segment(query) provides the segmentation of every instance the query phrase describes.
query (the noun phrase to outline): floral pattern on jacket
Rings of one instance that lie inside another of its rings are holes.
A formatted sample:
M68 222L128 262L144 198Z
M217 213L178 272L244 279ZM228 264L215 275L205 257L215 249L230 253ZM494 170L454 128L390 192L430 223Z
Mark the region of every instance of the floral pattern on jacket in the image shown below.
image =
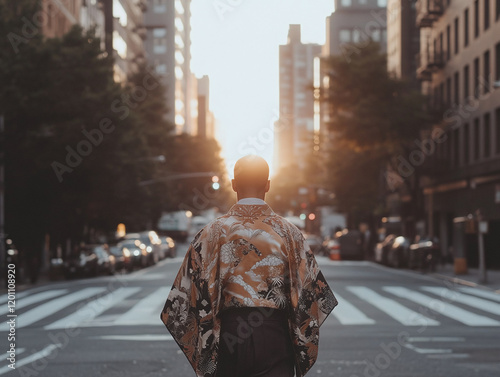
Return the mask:
M225 308L254 306L287 309L289 314L289 329L295 355L296 377L302 377L308 372L317 359L319 340L319 327L338 303L319 268L313 254L305 242L303 235L298 228L273 212L268 205L243 205L235 204L227 214L211 222L196 235L191 243L160 316L162 321L190 362L198 377L215 377L217 368L217 359L220 336L220 320L218 314Z

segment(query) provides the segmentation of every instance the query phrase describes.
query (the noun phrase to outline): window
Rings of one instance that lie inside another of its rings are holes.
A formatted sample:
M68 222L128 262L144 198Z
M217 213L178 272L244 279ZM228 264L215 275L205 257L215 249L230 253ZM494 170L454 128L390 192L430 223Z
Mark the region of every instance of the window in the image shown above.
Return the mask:
M454 21L454 37L455 35L454 44L454 50L455 54L458 54L459 50L459 20L457 16Z
M451 50L451 38L450 33L451 35L450 26L449 24L446 29L446 49L447 47L446 55L446 59L449 60L450 60Z
M495 81L500 81L500 42L496 44L495 49Z
M354 43L359 43L361 40L361 34L360 30L356 29L355 28L352 32L352 39Z
M341 44L342 43L347 43L351 42L351 31L348 29L341 29L339 35Z
M439 104L440 106L444 106L444 92L445 94L444 87L444 82L442 82L439 87Z
M167 72L167 65L165 64L160 64L155 67L156 73L160 74L161 75L165 75Z
M166 28L157 28L153 29L153 50L154 54L164 54L168 51L167 50Z
M479 0L475 0L474 3L474 36L476 39L479 35Z
M341 4L344 8L345 7L351 6L351 0L341 0Z
M373 41L378 42L380 42L381 39L380 34L381 36L380 29L374 29L372 32L372 37Z
M483 81L484 87L484 94L489 93L490 89L490 53L488 49L484 54L484 68L483 77L484 83Z
M460 101L459 100L459 72L455 72L454 77L454 104L458 105Z
M459 166L460 162L459 158L460 156L459 152L460 142L459 133L460 129L458 128L453 131L453 158L454 164L455 166Z
M500 154L500 107L498 107L495 112L496 136L496 153L499 154Z
M467 7L464 12L464 46L467 47L469 43L469 10Z
M470 94L469 89L469 65L466 65L464 68L463 86L464 90L464 99L467 101Z
M480 156L480 119L475 117L474 122L474 141L473 139L474 147L474 158L475 160L479 160Z
M377 3L378 7L384 8L387 7L387 0L377 0Z
M464 139L463 137L464 143L464 165L465 165L469 164L470 160L470 130L469 123L464 124Z
M490 24L490 8L489 4L490 0L484 0L484 30L486 30L489 28Z
M167 9L166 2L166 0L153 0L153 12L157 14L165 13Z
M475 98L479 98L480 91L479 78L479 58L475 58L477 59L474 59L474 73L473 71L474 77L474 86L473 91L474 89L474 94Z
M443 60L443 33L440 33L439 38L439 58L442 63Z
M491 141L491 124L490 113L486 113L484 116L483 125L484 131L483 135L484 145L484 156L485 158L489 158L491 153L491 147L490 149Z
M446 105L447 107L451 105L451 78L447 78L446 83Z

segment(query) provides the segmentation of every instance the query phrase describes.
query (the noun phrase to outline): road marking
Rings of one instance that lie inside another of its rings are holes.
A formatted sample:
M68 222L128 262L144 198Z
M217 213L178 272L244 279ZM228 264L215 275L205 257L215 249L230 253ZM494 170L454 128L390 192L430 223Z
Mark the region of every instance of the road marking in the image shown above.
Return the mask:
M158 289L138 302L134 307L122 315L115 321L114 320L113 325L163 325L160 319L160 312L167 298L171 288L169 285Z
M42 350L22 359L16 361L16 369L18 369L23 366L41 358L47 358L53 350L61 347L61 344L50 344ZM4 374L13 370L7 366L3 366L5 367L0 368L0 375Z
M437 326L441 324L439 322L424 316L421 314L409 309L395 301L386 297L380 295L371 289L364 287L348 287L347 289L360 298L368 302L394 319L406 326Z
M451 353L453 354L443 354L427 355L428 358L439 359L461 358L468 358L469 356L469 354L455 354Z
M25 298L16 299L16 312L19 312L22 308L41 301L52 298L67 292L67 289L62 289L58 290L54 290L37 293ZM0 315L7 314L9 307L4 308L0 309Z
M425 295L403 287L383 287L383 290L400 297L417 303L423 306L427 307L433 311L467 325L472 326L500 326L500 322L487 317L481 316L467 311L444 301Z
M452 301L457 301L464 305L471 306L477 309L494 314L495 315L500 315L500 304L494 303L490 301L475 297L470 295L455 291L450 290L445 288L435 287L423 287L422 289L429 292L439 296L443 299L457 297Z
M77 327L79 324L86 325L100 314L112 307L129 296L140 291L140 287L126 288L122 287L106 295L92 301L88 303L73 313L51 324L43 327L47 330L71 328Z
M407 348L412 350L420 354L448 354L452 353L452 349L434 349L420 348L415 346L411 344L405 344L404 346Z
M367 316L362 312L346 300L336 293L335 294L339 303L338 305L332 313L339 321L343 325L370 325L375 323L375 321Z
M498 294L491 292L485 291L477 288L465 287L460 287L459 289L464 292L475 296L479 296L488 299L500 302L500 294Z
M15 298L16 300L23 297L27 296L28 292L29 291L23 291L21 292L16 292L15 294ZM8 299L8 291L6 291L5 293L4 291L4 296L0 298L0 304L7 303Z
M76 302L92 296L105 290L105 288L91 287L93 288L87 288L77 291L56 299L54 299L24 313L19 315L16 320L17 328L25 327L51 315L64 308ZM8 330L9 323L3 323L0 327L0 331L4 331Z
M466 338L460 337L412 337L408 338L408 341L413 343L414 342L464 342Z
M146 334L141 335L111 335L90 337L96 339L113 340L140 341L172 341L174 340L171 335Z

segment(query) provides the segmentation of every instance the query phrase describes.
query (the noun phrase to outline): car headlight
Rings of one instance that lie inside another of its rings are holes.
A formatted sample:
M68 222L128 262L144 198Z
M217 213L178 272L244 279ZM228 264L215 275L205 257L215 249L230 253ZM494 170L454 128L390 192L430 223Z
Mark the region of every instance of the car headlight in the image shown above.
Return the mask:
M152 251L152 247L151 246L147 246L146 250L147 250L148 253L151 253Z
M135 249L133 253L134 256L139 256L141 254L139 250L137 249Z

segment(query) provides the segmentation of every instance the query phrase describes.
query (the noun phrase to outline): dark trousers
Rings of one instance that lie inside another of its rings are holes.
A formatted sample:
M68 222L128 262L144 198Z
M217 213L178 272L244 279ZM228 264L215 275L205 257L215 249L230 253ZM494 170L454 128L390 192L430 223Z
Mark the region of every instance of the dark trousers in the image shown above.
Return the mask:
M217 377L294 377L294 357L287 325L287 317L284 311L267 308L239 308L227 310L221 314L221 332L217 371Z

